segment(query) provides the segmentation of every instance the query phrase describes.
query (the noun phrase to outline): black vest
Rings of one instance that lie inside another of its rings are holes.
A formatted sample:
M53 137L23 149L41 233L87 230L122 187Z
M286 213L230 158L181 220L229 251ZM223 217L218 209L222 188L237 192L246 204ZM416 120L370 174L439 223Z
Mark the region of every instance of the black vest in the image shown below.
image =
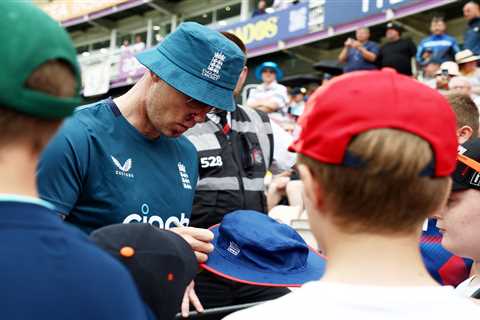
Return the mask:
M264 190L264 178L267 170L271 164L273 153L273 136L268 116L264 113L247 107L239 106L231 115L231 131L226 135L219 123L209 118L205 123L198 124L187 132L186 136L196 147L199 159L199 181L197 185L190 222L190 226L207 228L220 222L225 214L235 210L245 209L267 212L266 200Z

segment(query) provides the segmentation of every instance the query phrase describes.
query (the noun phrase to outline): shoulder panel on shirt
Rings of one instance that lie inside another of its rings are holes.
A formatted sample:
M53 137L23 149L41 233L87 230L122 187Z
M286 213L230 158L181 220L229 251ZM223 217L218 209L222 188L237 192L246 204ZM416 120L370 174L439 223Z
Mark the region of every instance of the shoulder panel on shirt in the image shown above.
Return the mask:
M37 181L39 192L41 198L54 204L58 211L63 214L68 215L69 211L73 208L81 191L84 180L87 174L87 170L90 159L90 151L88 130L84 123L76 116L67 119L49 143L41 155L37 170Z

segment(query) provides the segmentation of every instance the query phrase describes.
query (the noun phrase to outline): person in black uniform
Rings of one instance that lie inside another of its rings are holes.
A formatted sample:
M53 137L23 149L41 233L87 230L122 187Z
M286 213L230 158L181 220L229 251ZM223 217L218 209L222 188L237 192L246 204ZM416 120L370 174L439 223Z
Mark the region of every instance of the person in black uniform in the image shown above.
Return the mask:
M393 22L387 24L386 34L387 42L380 48L380 52L377 58L377 62L380 67L390 67L396 69L400 73L410 76L412 75L411 61L416 53L416 47L411 39L404 39L400 37L403 30L401 26Z
M268 116L264 113L246 106L238 105L234 112L226 112L217 114L187 131L185 135L196 147L199 160L199 181L197 185L190 224L192 226L204 228L220 223L225 215L230 212L242 209L267 212L267 206L265 194L264 177L271 164L273 155L273 137ZM290 292L289 288L279 287L267 287L244 284L220 277L208 271L203 271L195 278L195 291L202 304L206 309L274 299ZM244 67L236 86L234 93L238 95L240 93L248 73L248 68ZM246 48L242 41L232 33L222 32L225 36L235 43L246 54ZM218 319L217 315L202 319Z

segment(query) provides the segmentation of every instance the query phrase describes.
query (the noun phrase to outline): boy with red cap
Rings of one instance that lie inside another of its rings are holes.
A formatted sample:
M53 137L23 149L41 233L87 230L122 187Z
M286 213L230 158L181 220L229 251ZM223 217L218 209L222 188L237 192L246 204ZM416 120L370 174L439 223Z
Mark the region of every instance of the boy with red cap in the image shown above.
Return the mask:
M299 170L305 186L305 200L312 231L328 257L326 271L321 280L308 283L296 291L281 298L227 317L233 319L269 318L274 319L308 319L317 314L330 319L422 319L426 317L438 319L466 316L480 317L480 309L472 302L455 294L452 287L441 287L428 273L423 263L418 244L424 220L444 207L451 184L450 175L455 168L457 146L455 117L447 101L440 94L408 77L400 75L390 69L379 71L358 72L339 77L313 95L310 102L312 108L300 119L302 130L297 141L290 148L299 154Z

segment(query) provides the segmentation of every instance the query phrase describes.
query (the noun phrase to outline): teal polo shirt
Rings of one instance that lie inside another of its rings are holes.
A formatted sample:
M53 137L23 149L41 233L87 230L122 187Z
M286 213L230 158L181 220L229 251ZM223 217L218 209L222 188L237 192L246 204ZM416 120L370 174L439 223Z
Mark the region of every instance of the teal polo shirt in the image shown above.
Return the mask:
M41 198L52 203L61 214L65 215L65 220L77 226L88 233L98 228L115 223L149 223L160 228L167 229L179 225L188 226L190 219L195 188L198 177L198 164L196 148L184 137L173 138L162 136L156 139L149 139L144 136L124 118L111 98L80 108L74 115L66 121L46 148L41 157L38 168L38 187Z

